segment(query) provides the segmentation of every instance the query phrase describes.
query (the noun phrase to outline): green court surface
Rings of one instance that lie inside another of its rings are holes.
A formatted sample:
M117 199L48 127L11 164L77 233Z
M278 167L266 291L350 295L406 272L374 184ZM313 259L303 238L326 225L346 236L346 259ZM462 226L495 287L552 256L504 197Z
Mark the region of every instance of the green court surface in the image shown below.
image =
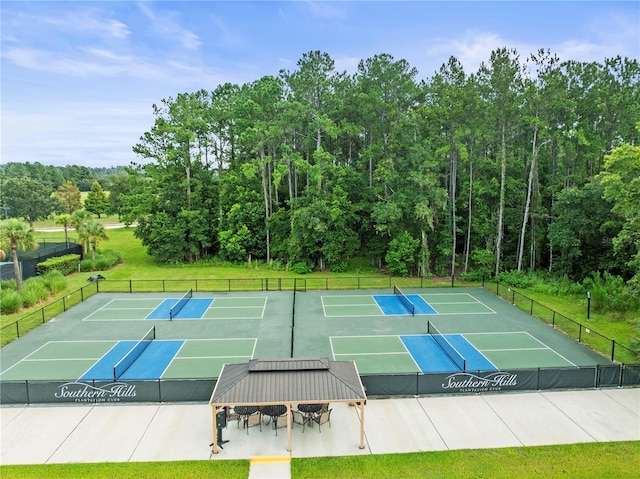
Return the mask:
M393 304L393 292L388 290L285 291L226 293L196 292L183 310L188 312L171 320L158 312L179 300L182 295L150 293L99 293L0 350L1 365L0 381L47 380L79 380L93 365L106 361L114 348L122 348L125 354L153 326L156 336L148 350L166 345L174 348L165 368L151 376L161 379L217 378L223 365L259 359L298 357L324 357L336 360L354 360L361 374L410 373L424 371L431 359L422 357L418 343L427 337L427 321L432 322L444 336L456 341L498 369L511 368L576 367L610 364L607 359L533 318L483 288L404 290L408 298L419 296L431 309L431 313L410 315L402 306L398 314L385 314L380 298ZM189 310L190 304L197 305L199 300L205 306Z

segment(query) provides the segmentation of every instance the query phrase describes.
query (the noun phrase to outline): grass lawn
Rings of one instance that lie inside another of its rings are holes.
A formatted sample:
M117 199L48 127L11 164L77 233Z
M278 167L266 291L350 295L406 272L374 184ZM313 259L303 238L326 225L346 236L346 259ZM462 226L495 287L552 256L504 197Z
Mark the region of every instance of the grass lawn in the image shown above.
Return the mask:
M291 479L378 479L397 478L404 479L443 478L462 479L466 478L517 479L542 478L620 479L637 477L640 460L640 441L631 442L594 443L554 446L427 452L422 453L311 458L296 458L291 461ZM148 463L82 464L6 466L0 467L0 476L4 479L56 479L61 478L76 479L147 479L202 478L247 479L249 471L249 461L237 460L197 461Z

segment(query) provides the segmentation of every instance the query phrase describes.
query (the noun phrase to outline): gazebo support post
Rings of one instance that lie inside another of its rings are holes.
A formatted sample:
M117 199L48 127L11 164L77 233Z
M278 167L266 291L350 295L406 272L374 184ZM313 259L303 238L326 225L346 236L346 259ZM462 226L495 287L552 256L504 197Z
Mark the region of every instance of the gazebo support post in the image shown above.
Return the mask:
M287 411L287 422L286 420L287 426L287 451L291 453L292 447L292 435L291 428L292 430L291 418L292 414L291 413L291 403L287 403L286 405Z
M360 442L359 449L363 449L365 448L364 443L364 413L365 415L364 408L364 401L361 401L357 404L359 404L360 410L360 423L361 421L360 430Z
M212 405L213 427L213 445L212 443L213 449L212 448L213 454L217 454L218 452L218 448L217 427L217 415L218 409L217 407Z

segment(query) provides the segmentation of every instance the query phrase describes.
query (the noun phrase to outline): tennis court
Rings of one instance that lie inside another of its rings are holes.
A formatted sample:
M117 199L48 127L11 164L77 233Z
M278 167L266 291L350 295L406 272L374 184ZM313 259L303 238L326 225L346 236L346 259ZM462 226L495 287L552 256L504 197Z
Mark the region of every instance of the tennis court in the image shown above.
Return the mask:
M420 315L465 314L496 314L492 309L468 293L433 294L405 294L395 287L395 294L387 294L355 295L350 296L338 295L322 295L322 303L325 317L350 317Z
M267 301L267 297L197 298L191 296L187 298L141 298L137 299L121 298L115 298L99 308L83 320L88 321L148 320L189 320L212 319L259 319L263 317Z
M443 373L461 371L495 371L507 369L538 367L562 368L577 366L557 352L526 332L445 334L370 336L345 337L330 337L334 360L352 360L356 362L361 373L403 373L407 372L426 373Z
M504 370L549 368L565 370L614 364L604 357L527 314L483 288L425 289L404 291L394 288L383 290L259 291L231 293L98 293L1 349L3 397L11 396L11 401L32 401L33 397L51 398L62 381L83 383L138 382L138 391L144 382L171 382L171 397L178 397L187 389L181 381L190 381L201 391L188 397L206 394L225 363L243 363L253 359L317 357L354 361L361 375L430 375L479 372L490 374ZM36 382L51 382L47 391L33 393ZM152 388L139 398L155 398ZM520 381L530 389L534 379ZM389 382L383 377L377 384Z
M210 378L213 371L219 371L224 363L248 362L252 357L255 349L256 338L193 340L157 340L147 335L139 341L51 341L0 374L0 380L19 380L27 378L34 380L122 381L129 380L141 381L163 379L196 378Z

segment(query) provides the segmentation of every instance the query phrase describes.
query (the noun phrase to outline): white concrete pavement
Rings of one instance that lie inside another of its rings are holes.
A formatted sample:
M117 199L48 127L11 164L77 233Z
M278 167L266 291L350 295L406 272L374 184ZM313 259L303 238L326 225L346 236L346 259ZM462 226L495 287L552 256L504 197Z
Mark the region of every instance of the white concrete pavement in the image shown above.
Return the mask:
M207 404L158 404L35 406L5 406L0 408L0 464L31 464L245 459L268 457L280 458L398 453L407 452L530 446L590 442L640 440L640 388L618 388L578 391L553 391L383 399L370 399L365 408L365 449L359 449L359 409L343 404L332 405L331 425L304 429L296 423L292 431L292 452L287 452L287 429L274 430L268 425L243 429L234 420L223 431L223 439L228 440L218 454L211 454L212 428L211 407ZM280 478L286 460L264 461ZM254 477L271 477L261 474L257 459Z

